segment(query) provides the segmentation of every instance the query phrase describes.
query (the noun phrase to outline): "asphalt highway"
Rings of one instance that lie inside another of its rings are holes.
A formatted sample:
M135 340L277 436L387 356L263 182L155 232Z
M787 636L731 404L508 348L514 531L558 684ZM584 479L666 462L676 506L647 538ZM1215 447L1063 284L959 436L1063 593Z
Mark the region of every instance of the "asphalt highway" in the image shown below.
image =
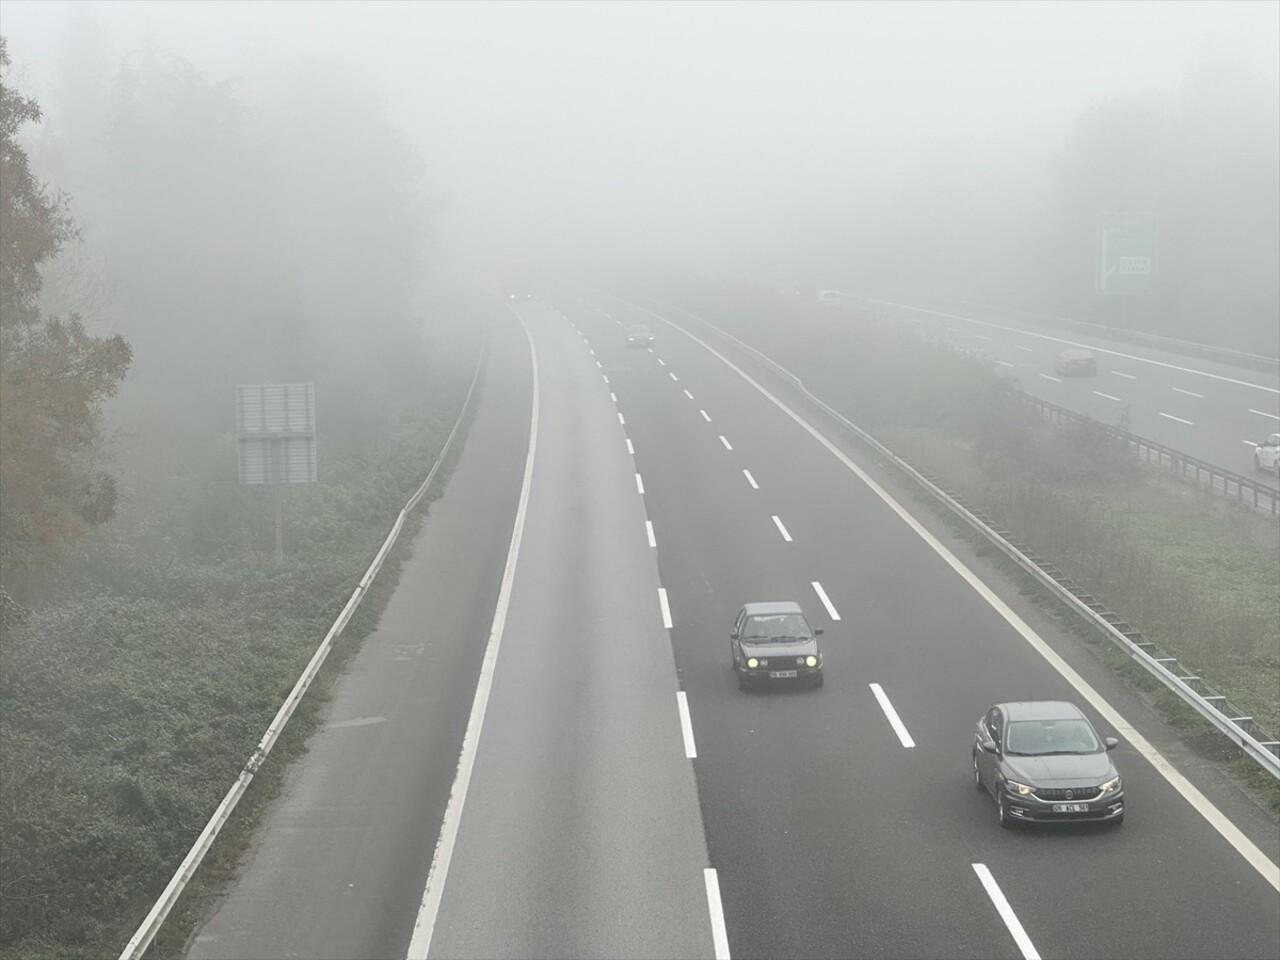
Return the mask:
M593 300L521 301L493 322L493 350L474 424L445 496L433 505L383 620L334 691L330 722L292 774L235 883L190 944L190 957L638 957L1277 957L1280 943L1276 825L1194 757L1069 635L926 518L871 465L827 440L688 332L689 321L600 296ZM971 778L972 725L994 701L1065 698L1081 705L1103 735L1116 734L1129 811L1122 827L1005 831ZM728 629L741 603L795 599L825 632L826 687L741 693L730 666ZM622 328L640 321L657 332L652 348L627 346Z
M1280 432L1280 376L1115 340L1096 335L1050 329L986 313L980 308L936 309L884 301L858 301L880 305L917 321L926 332L990 357L1002 373L1016 378L1028 393L1113 426L1125 415L1131 432L1276 488L1275 476L1253 470L1252 454L1256 444L1271 433ZM1097 354L1097 376L1064 376L1054 371L1053 360L1061 350L1076 346L1085 347Z

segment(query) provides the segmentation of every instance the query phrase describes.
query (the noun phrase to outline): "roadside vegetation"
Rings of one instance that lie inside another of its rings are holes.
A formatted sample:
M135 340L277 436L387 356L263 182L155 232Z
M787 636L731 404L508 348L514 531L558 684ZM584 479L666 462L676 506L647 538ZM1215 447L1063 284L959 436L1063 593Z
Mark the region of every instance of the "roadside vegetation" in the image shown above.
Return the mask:
M1251 714L1273 735L1280 731L1280 528L1275 521L1178 481L1121 453L1091 424L1067 426L1048 423L1018 397L1015 383L999 377L990 362L927 341L917 329L866 315L824 308L805 300L685 279L670 298L756 347L803 379L806 386L900 455L987 514Z
M151 49L111 70L95 57L77 61L62 87L77 101L53 134L40 135L40 107L12 86L0 46L3 201L0 286L0 456L4 468L0 540L0 958L116 957L221 800L378 549L404 503L426 475L458 415L482 345L483 323L456 295L423 285L426 211L418 196L419 165L378 111L377 100L321 65L288 75L250 110L229 84L213 82L184 62ZM314 382L319 480L285 492L285 560L276 565L272 490L238 483L234 404L236 383ZM423 513L424 503L217 845L203 884L225 873L291 758L300 754L337 670L372 627ZM187 904L159 943L158 954L176 954L196 910Z

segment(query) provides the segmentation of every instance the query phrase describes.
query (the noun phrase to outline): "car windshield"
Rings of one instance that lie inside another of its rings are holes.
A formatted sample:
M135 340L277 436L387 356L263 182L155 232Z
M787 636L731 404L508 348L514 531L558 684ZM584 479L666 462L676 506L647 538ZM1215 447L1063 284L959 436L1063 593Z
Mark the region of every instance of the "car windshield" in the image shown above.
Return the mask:
M811 634L807 624L800 614L779 614L775 615L754 616L747 619L742 635L743 640L776 640L783 641L807 639Z
M1006 753L1033 756L1039 755L1088 754L1100 752L1103 748L1090 724L1082 719L1013 721L1009 724L1006 736Z

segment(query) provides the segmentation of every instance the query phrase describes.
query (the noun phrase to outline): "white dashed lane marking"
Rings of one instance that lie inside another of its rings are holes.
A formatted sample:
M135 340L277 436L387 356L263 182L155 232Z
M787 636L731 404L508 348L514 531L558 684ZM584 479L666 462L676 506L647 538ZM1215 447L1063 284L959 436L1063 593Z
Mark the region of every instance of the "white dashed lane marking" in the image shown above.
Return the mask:
M727 450L734 450L730 443L724 435L720 435L719 438L723 445Z
M811 585L826 609L830 618L834 621L838 621L841 619L839 614L819 581L812 581Z
M748 469L744 469L743 473L752 489L758 490L759 486Z
M792 538L788 532L780 518L776 515L772 515L772 519L775 525L785 542L792 542Z

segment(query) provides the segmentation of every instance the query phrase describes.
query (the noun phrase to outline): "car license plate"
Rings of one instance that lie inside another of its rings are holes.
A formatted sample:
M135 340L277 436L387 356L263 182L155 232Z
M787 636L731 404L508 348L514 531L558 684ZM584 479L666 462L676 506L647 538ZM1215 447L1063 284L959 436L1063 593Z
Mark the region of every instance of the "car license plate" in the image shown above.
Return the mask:
M1084 803L1061 803L1059 804L1054 804L1052 808L1054 813L1083 813L1088 812L1089 808L1088 804Z
M777 679L794 678L798 677L798 670L782 670L780 671L771 671L769 675L772 678Z

